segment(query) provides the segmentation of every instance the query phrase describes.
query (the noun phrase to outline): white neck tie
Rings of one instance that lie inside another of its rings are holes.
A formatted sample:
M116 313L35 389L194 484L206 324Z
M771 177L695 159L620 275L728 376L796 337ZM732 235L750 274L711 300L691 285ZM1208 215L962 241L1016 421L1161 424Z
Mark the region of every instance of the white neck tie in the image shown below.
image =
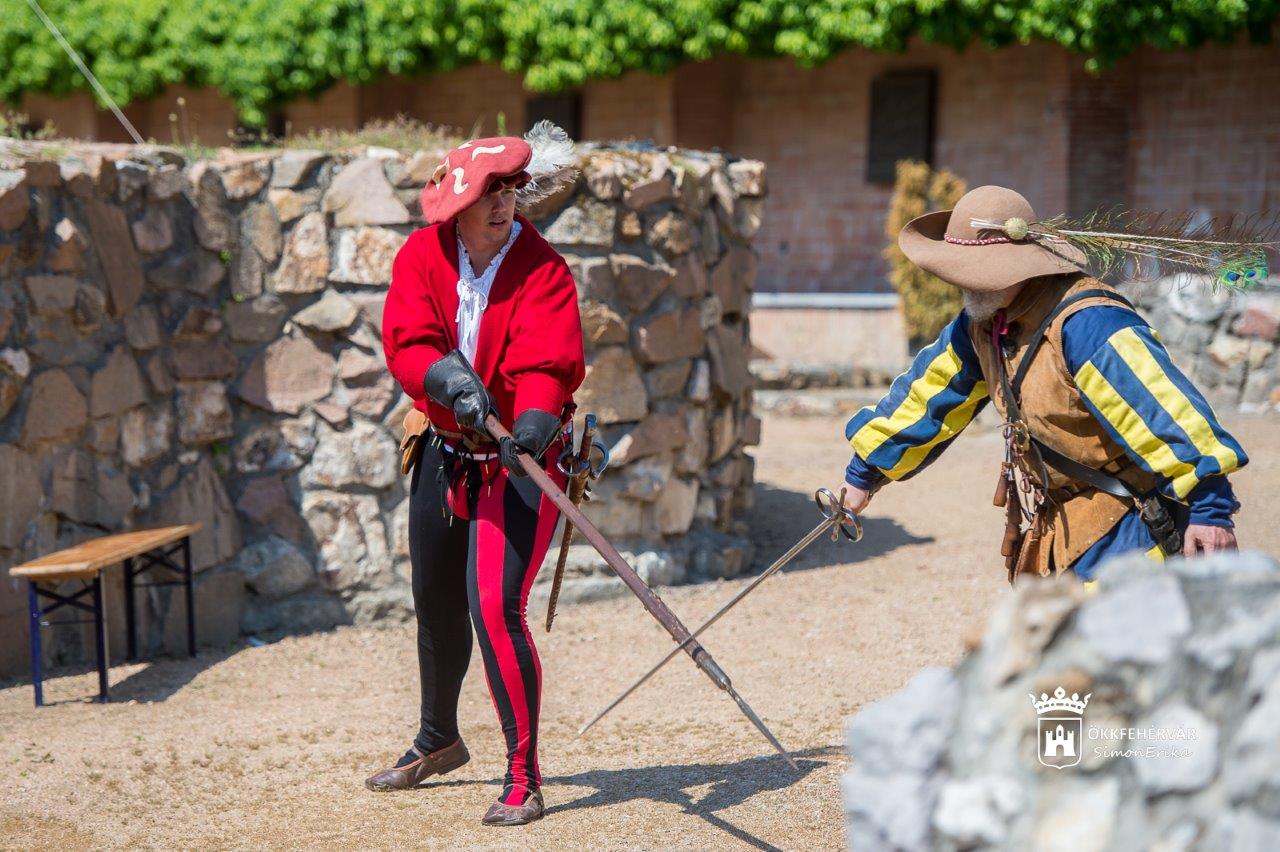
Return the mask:
M522 228L520 222L514 222L508 239L481 276L476 276L460 234L458 236L459 279L456 286L459 303L455 319L457 326L459 348L473 366L475 362L481 318L487 307L489 294L501 264Z

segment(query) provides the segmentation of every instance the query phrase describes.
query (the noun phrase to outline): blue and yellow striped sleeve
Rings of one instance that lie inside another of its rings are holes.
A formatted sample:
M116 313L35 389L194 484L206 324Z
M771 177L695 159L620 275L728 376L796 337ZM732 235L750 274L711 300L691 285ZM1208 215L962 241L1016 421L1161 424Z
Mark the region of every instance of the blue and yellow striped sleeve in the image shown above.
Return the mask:
M1160 490L1167 496L1190 506L1192 522L1227 525L1238 505L1224 476L1247 464L1247 456L1238 442L1223 428L1207 401L1173 362L1153 330L1136 313L1120 307L1100 306L1081 311L1069 318L1063 328L1063 353L1085 405L1135 462L1158 478Z
M846 472L846 480L855 487L873 489L886 479L899 480L908 478L926 467L971 421L988 400L988 392L975 351L969 336L967 315L962 313L941 332L937 340L918 354L909 370L895 380L886 396L875 406L861 410L847 424L845 434L855 452Z

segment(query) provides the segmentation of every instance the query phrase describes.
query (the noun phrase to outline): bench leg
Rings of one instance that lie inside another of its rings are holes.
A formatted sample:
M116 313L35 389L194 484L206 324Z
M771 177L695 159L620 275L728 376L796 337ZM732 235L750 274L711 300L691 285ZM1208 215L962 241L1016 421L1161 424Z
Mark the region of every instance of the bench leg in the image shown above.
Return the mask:
M36 582L28 581L30 629L30 643L32 674L34 693L34 702L37 709L43 705L42 670L41 611L41 607Z
M124 573L125 616L126 620L126 660L133 661L138 659L135 592L134 559L125 559L123 566Z
M102 577L100 573L94 576L92 583L93 611L99 687L99 703L107 703L109 699L108 694L108 666L105 627L105 620Z
M186 599L187 637L189 656L196 657L196 633L195 622L193 569L192 562L190 537L183 539L183 578L185 589Z

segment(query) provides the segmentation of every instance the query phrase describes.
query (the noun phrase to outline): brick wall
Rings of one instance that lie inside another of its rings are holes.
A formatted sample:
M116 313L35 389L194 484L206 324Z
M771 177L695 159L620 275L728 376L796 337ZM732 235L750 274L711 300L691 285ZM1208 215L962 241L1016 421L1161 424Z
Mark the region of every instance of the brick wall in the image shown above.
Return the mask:
M702 149L718 148L769 163L771 188L768 212L756 244L761 256L759 288L766 291L884 291L883 223L891 188L864 180L871 80L888 69L931 68L937 72L936 163L958 172L972 186L996 182L1017 188L1045 215L1120 202L1139 209L1201 209L1210 215L1280 208L1280 46L1253 47L1242 43L1190 52L1140 51L1100 78L1084 72L1082 60L1055 46L1036 44L993 51L977 48L962 52L916 43L902 55L850 50L818 69L802 69L789 60L717 59L658 76L636 72L615 80L591 82L582 89L582 136L592 139L638 139ZM476 66L424 79L386 79L358 89L342 82L315 99L302 99L283 108L288 128L296 134L322 126L353 128L366 121L402 113L427 121L492 134L499 112L512 132L524 127L527 95L519 78L493 66ZM189 121L200 141L217 144L235 123L231 105L218 93L177 89L127 110L144 135L170 141L169 115L179 94L186 96ZM93 109L92 99L78 94L68 99L28 97L21 106L38 121L48 117L73 135L120 140L124 136L111 114Z
M594 81L587 84L582 91L583 138L603 141L636 139L649 139L663 146L676 144L677 136L673 75L656 75L634 72L616 80Z
M1063 53L1040 45L995 52L975 50L962 54L922 45L898 56L851 50L818 69L802 69L787 60L743 61L737 69L738 89L721 147L770 163L770 204L757 245L763 256L759 286L763 290L812 291L885 290L881 252L885 242L883 227L891 186L867 184L865 177L870 84L884 70L931 67L937 70L936 162L959 170L974 185L996 181L1017 186L1037 205L1048 208L1061 204L1065 195L1065 124L1058 92L1066 64Z
M1267 46L1208 47L1194 53L1145 50L1133 56L1123 69L1139 82L1139 94L1131 114L1131 143L1129 165L1130 205L1152 209L1201 209L1212 215L1280 209L1280 41Z

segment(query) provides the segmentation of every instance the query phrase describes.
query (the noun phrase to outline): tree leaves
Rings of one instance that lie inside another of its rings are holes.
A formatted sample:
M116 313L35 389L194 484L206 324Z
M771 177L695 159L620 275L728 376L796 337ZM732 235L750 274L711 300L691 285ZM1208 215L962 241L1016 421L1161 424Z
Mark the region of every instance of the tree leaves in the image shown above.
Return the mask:
M262 124L271 106L322 91L341 79L362 85L384 74L421 75L446 71L472 62L498 62L536 91L556 91L637 70L661 73L679 64L725 54L793 58L806 67L821 64L849 47L901 52L912 37L961 49L975 41L993 47L1044 40L1090 56L1091 68L1103 68L1138 47L1191 48L1207 41L1230 42L1242 31L1258 42L1269 39L1280 0L807 0L296 0L42 0L43 7L114 97L122 104L157 94L167 84L182 81L193 87L214 86L233 100L246 123ZM0 100L15 102L26 92L66 93L90 88L23 0L0 0Z

